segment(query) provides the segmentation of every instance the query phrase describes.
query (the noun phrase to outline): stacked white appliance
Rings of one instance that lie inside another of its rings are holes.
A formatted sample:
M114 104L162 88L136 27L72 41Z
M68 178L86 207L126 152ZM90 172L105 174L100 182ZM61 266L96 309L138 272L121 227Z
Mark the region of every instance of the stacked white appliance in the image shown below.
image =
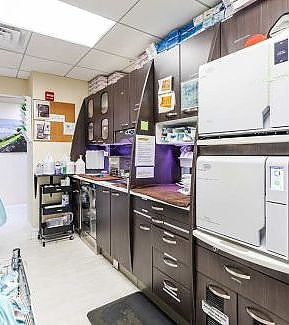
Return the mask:
M202 156L198 158L197 165L196 190L196 223L198 229L238 244L247 246L253 249L289 262L289 233L288 180L289 156L243 156ZM234 143L238 144L238 137L248 136L255 135L260 136L258 142L266 142L267 134L284 134L289 131L289 52L288 48L289 31L287 30L268 40L237 52L202 66L199 72L199 136L207 143L209 138L215 138L214 145L218 142L218 138L223 137L234 139Z

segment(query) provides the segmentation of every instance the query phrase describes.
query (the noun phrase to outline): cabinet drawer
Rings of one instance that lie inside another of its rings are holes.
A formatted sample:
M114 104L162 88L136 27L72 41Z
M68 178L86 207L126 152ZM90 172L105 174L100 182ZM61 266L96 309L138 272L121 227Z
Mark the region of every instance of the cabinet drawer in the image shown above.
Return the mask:
M220 284L214 281L199 273L197 273L197 277L196 306L196 325L218 325L219 323L207 313L205 307L203 310L203 301L209 306L214 308L218 310L229 318L229 324L233 325L237 324L237 294ZM240 324L243 325L243 323Z
M132 203L132 209L140 213L151 216L151 201L148 201L150 200L144 198L136 197L133 196Z
M238 303L238 316L239 324L244 325L264 325L288 325L289 323L286 321L281 319L267 310L240 296L238 298L239 305ZM288 304L288 299L287 302Z
M155 268L153 268L153 292L165 302L166 304L183 317L188 320L190 320L192 312L192 304L190 291L167 276Z
M183 224L190 224L190 222L189 211L171 206L169 205L157 202L151 201L150 204L151 204L150 209L151 210L153 215L156 216L161 216L175 220L180 223Z
M289 298L289 286L279 281L254 270L232 260L224 257L198 246L197 251L197 270L202 273L235 291L241 295L253 301L264 308L284 319L289 319L288 296Z
M190 289L192 281L192 275L191 268L183 263L178 259L165 252L161 252L161 251L155 248L153 250L153 265L156 269L157 268L167 275L172 278L177 282L183 285L189 289Z
M166 253L182 262L187 265L191 265L191 260L192 256L190 244L189 240L185 239L166 230L156 227L153 225L152 230L153 228L153 246L162 252L166 252Z

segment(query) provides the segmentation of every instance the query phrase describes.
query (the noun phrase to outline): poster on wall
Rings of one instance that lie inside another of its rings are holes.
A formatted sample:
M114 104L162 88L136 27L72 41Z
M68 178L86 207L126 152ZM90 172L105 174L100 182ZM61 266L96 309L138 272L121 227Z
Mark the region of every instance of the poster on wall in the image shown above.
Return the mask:
M27 143L24 134L26 128L21 114L21 106L20 104L7 101L0 96L0 153L27 152Z
M35 100L34 103L34 118L37 119L41 119L45 120L50 118L50 105L48 101L39 100Z
M173 84L172 86L173 80L172 76L168 76L168 77L158 80L159 87L158 94L165 94L163 93L171 92L173 89Z

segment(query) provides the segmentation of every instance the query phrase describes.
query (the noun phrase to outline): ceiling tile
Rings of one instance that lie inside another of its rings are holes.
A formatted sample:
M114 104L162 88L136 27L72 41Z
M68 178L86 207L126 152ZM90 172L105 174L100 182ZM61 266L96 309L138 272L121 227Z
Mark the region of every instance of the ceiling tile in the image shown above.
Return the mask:
M67 74L67 78L68 77L81 80L89 81L95 77L96 76L103 73L99 71L85 68L81 67L75 67Z
M0 67L0 76L11 77L16 77L17 73L17 69L11 69L4 67Z
M145 50L150 44L159 40L159 39L148 35L144 33L123 25L117 24L101 41L96 44L95 48L102 50L121 56L132 58L136 58L145 51Z
M16 69L18 68L21 62L22 56L22 54L12 52L4 50L0 50L0 66L2 67Z
M72 65L51 61L30 56L26 55L23 60L20 70L31 71L41 72L46 73L62 76L66 75L68 72L72 67Z
M193 0L173 0L168 1L166 0L141 0L121 21L121 22L150 34L160 37L163 37L172 30L185 24L194 17L205 11L207 7Z
M125 58L95 50L91 50L80 62L78 65L81 67L83 67L100 71L103 71L100 73L107 73L107 74L112 72L121 70L126 67L131 63L131 59L125 59Z
M23 79L28 79L30 77L31 73L32 72L24 71L18 71L17 77Z
M136 0L123 0L119 1L111 0L97 0L99 1L91 0L85 0L87 1L79 0L60 0L62 1L80 8L94 13L112 20L117 21L138 1Z
M27 50L27 54L31 56L52 60L69 64L76 64L81 58L90 48L83 46L74 44L66 41L60 40L55 38L33 33L32 37L29 43Z

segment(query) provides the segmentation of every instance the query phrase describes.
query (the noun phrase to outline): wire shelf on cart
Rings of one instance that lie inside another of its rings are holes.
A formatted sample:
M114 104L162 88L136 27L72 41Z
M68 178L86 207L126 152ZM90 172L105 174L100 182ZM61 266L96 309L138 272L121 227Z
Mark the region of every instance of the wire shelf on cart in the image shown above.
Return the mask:
M34 325L36 324L34 319L31 302L30 293L29 287L22 258L20 254L20 249L17 248L13 250L13 254L12 259L0 259L0 263L1 271L7 274L12 271L16 271L18 274L18 284L16 296L18 302L25 307L28 311L28 313L23 313L22 318L25 325Z

